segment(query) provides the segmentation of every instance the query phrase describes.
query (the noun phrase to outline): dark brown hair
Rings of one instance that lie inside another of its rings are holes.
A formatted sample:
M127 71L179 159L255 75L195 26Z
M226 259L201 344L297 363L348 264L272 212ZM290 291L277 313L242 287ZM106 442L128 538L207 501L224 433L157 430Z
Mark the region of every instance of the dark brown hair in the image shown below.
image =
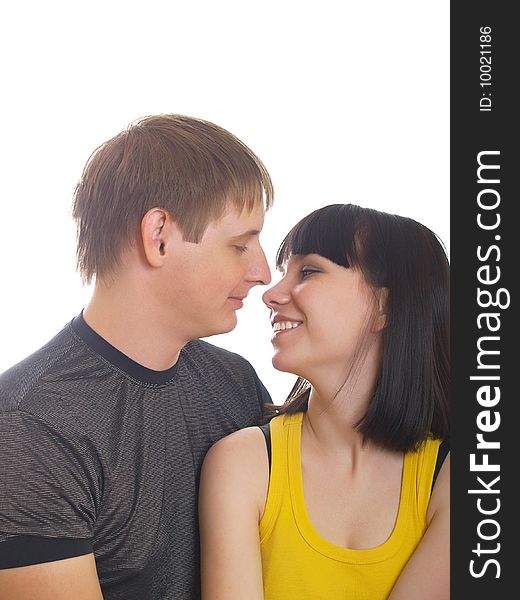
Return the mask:
M228 131L210 122L182 115L158 115L145 117L131 124L123 131L97 148L88 160L74 194L72 213L77 225L77 265L83 280L88 284L95 274L97 278L113 271L119 263L122 250L137 239L141 220L148 210L158 207L167 211L180 227L186 240L199 243L208 224L222 216L229 204L237 208L251 210L260 203L267 209L271 207L273 200L273 189L270 177L264 165L248 147Z
M439 239L430 229L412 219L350 204L337 204L318 209L298 222L284 239L277 253L277 267L281 266L293 255L319 254L341 266L360 269L367 283L375 290L385 288L389 291L386 303L386 327L382 330L383 340L382 364L376 388L366 412L357 426L364 436L389 449L404 451L416 448L429 434L445 439L449 437L449 264L445 251ZM299 412L307 408L310 386L303 378L298 378L284 405L268 407L270 415Z

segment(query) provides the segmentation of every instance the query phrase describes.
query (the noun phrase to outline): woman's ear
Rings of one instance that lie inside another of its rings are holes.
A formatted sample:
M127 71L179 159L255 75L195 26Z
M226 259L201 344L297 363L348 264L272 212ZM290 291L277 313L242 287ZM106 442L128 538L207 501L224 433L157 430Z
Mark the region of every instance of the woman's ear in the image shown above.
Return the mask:
M377 305L376 310L376 316L374 322L374 332L378 332L382 330L386 327L387 323L387 316L388 300L389 292L388 288L380 288L376 290L376 301Z
M174 224L168 213L164 210L159 208L151 208L144 216L141 221L141 237L145 259L150 266L155 267L160 267L163 265L167 252L169 242Z

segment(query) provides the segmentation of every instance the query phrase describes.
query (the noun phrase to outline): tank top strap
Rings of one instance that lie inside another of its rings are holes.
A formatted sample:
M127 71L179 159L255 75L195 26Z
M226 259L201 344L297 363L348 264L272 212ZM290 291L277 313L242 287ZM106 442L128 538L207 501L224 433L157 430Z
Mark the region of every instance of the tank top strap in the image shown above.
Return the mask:
M289 501L289 481L288 468L289 444L289 434L292 425L301 426L303 413L285 414L277 416L270 421L271 459L271 466L267 499L263 515L259 525L260 541L264 541L269 537L277 518L284 500Z
M441 440L435 439L430 435L420 446L417 451L410 454L412 458L416 493L415 500L418 515L426 524L426 517L431 494L432 484L438 452Z

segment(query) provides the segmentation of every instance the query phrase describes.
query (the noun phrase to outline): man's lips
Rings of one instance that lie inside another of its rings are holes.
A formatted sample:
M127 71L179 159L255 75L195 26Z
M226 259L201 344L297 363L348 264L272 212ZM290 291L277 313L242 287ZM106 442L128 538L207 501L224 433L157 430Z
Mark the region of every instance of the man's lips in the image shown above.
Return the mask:
M235 310L243 307L243 301L245 300L246 296L229 296L228 299L234 308Z

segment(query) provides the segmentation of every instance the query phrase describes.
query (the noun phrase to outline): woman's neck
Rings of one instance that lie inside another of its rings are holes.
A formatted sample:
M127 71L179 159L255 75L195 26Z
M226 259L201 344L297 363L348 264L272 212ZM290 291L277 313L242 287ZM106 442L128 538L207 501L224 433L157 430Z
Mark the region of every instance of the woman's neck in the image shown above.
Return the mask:
M304 427L309 435L309 439L312 439L323 448L330 448L329 452L344 454L345 450L365 446L363 436L358 430L357 425L366 413L376 388L379 369L379 362L376 356L368 355L358 369L351 369L349 373L336 375L329 373L322 377L317 377L310 381L312 387L310 393L307 412L304 420Z

